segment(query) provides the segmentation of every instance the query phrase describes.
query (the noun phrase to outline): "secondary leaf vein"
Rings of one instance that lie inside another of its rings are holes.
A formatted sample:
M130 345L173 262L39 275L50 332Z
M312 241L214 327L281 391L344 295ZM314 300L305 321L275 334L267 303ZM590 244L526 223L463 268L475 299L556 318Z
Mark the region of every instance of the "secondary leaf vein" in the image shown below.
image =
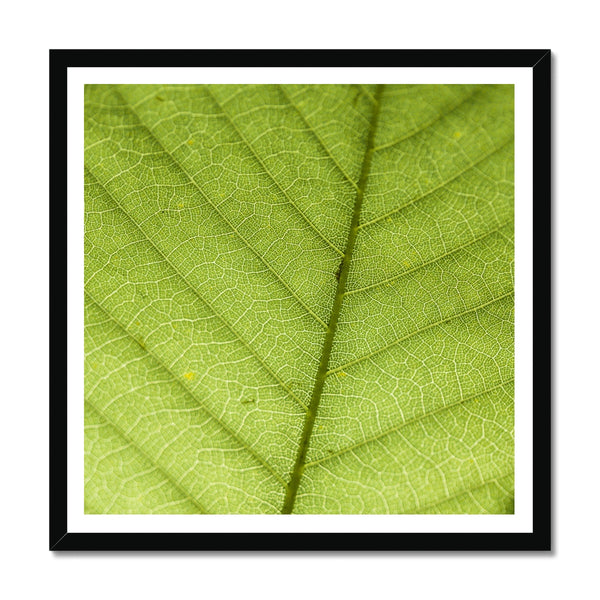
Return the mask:
M276 374L267 364L252 348L249 343L240 336L229 322L213 307L211 303L202 296L195 286L190 283L185 276L169 259L146 232L130 215L116 198L96 176L88 167L84 167L88 173L105 191L109 197L128 219L140 232L161 258L177 275L199 300L212 312L213 316L222 322L233 335L244 347L261 365L286 393L291 397L306 411L307 407L293 391Z
M138 339L113 315L95 298L88 291L84 291L85 295L139 346L162 368L171 376L173 381L179 385L189 397L231 437L241 448L245 450L280 482L285 486L286 482L271 466L264 458L254 450L215 414L199 400L184 381L156 354L146 347L142 347Z
M482 304L451 316L447 318L430 324L379 348L368 354L348 362L327 372L327 375L343 370L358 363L362 362L391 348L414 336L418 335L432 328L462 317L468 314L474 313L490 305L514 294L513 289Z
M263 170L269 177L287 200L294 208L305 222L317 235L325 243L340 256L343 255L342 251L333 244L310 220L284 189L279 182L273 175L265 163L261 158L254 148L251 142L246 138L229 113L210 90L209 86L205 86L206 91L223 115L228 121L238 136L250 151L252 155L258 162Z
M144 449L125 433L125 431L109 417L98 407L90 400L87 397L84 402L105 421L110 426L117 432L117 434L138 451L163 477L197 507L202 514L208 514L208 512L198 500L186 489L178 482L172 478L170 474L159 465L146 453Z
M358 448L369 444L399 431L405 427L430 417L434 415L442 413L456 407L475 400L480 397L491 392L509 385L514 382L514 377L496 385L478 392L478 393L443 406L431 411L422 414L407 420L398 425L392 427L373 436L332 453L322 458L306 464L304 468L322 464L332 459L348 453Z
M277 272L266 260L263 256L256 251L253 247L221 211L218 207L202 189L193 176L188 173L187 171L164 146L152 129L147 125L143 121L131 105L115 87L116 93L121 99L124 105L136 118L142 127L146 129L161 149L169 158L176 167L183 173L199 192L204 199L210 204L213 209L228 226L231 230L283 286L292 296L325 330L327 326L323 321L296 293L280 276Z
M469 165L464 169L460 171L442 183L436 186L422 195L415 198L409 202L386 213L367 222L361 223L360 228L362 229L381 221L424 199L443 188L463 175L477 167L481 163L495 154L499 152L505 147L513 141L513 137L511 137L490 152L485 154L474 162Z

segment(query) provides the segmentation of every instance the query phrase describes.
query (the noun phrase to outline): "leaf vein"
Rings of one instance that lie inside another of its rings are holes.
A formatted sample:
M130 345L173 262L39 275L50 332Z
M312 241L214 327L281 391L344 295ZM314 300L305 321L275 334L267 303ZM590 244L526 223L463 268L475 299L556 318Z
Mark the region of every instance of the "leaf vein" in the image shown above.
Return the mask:
M474 313L490 305L514 294L514 290L511 290L484 303L468 310L452 315L447 318L430 324L379 348L368 354L360 357L328 371L327 376L364 361L389 349L408 339L435 327L462 317L468 314Z
M111 427L130 445L134 448L152 465L154 470L156 470L172 485L188 499L193 502L196 507L204 514L209 514L208 512L198 500L186 489L178 482L172 478L170 474L152 459L142 447L126 434L124 430L109 417L98 407L90 400L86 397L85 401L92 410L98 414Z
M512 224L512 220L488 231L483 234L456 248L421 264L388 278L360 288L355 288L344 293L347 296L372 289L402 278L407 275L424 268L432 265L442 260L447 257L460 252L481 241L499 232L507 226Z
M324 142L299 108L286 91L281 84L279 87L282 94L291 107L294 109L308 129L316 139L324 152L332 161L349 184L356 190L358 190L358 184L349 176L326 146ZM343 254L340 250L340 255L344 255Z
M478 392L478 393L451 403L409 419L398 425L394 426L375 435L352 445L339 450L329 455L306 464L306 468L316 465L320 465L334 458L341 456L358 448L372 443L399 431L405 427L430 417L444 412L456 407L473 401L482 396L505 386L509 385L514 382L514 377L496 385Z
M328 366L344 295L345 288L354 247L358 233L358 227L364 193L371 166L372 150L380 109L380 100L384 85L378 85L375 98L376 102L372 113L367 145L364 158L350 226L343 260L331 313L328 330L324 340L320 363L317 372L309 409L305 418L302 434L295 463L290 478L282 511L285 515L292 512L305 465L307 453L325 380L328 373Z
M261 365L286 393L296 401L306 411L307 407L300 399L275 373L267 364L252 348L249 343L240 336L233 327L200 293L187 279L154 242L150 237L132 217L115 197L94 174L88 167L85 167L87 171L96 182L100 185L115 204L138 230L150 244L162 259L166 263L201 302L212 312L213 316L222 322L233 335L243 346Z
M175 166L183 173L231 230L258 259L292 296L325 330L327 326L323 321L296 293L280 276L276 271L263 256L259 254L247 240L227 218L218 207L202 189L193 176L192 177L178 160L167 150L154 132L140 117L119 91L115 88L116 93L121 99L124 105L136 118L142 127L146 129L161 149L162 152L168 156L174 166Z
M427 510L468 493L471 493L488 485L495 482L499 484L498 482L503 479L513 475L513 470L512 470L485 480L483 482L471 487L464 488L450 495L435 502L419 507L419 511Z
M294 209L295 209L305 222L317 235L325 243L340 256L343 256L343 252L338 248L324 235L291 198L268 168L264 162L260 157L249 140L243 134L231 116L210 90L208 86L204 86L208 94L219 109L231 125L238 136L250 151L252 155L260 165L263 170L269 177Z
M367 222L363 223L359 226L362 229L385 219L424 199L438 191L468 172L476 168L478 165L499 152L513 141L514 137L511 137L490 152L485 154L474 162L473 162L464 169L460 171L442 183L407 203Z
M179 385L190 398L230 436L241 448L245 450L281 483L286 487L286 482L271 466L263 457L254 450L215 414L200 401L184 381L156 354L146 347L141 346L139 340L115 317L97 300L88 292L88 291L84 291L85 295L104 313L118 326L139 346L162 368L171 376L173 381Z
M445 107L436 116L422 124L417 128L410 131L405 135L395 141L384 144L375 148L373 152L377 152L395 146L420 133L426 130L434 124L447 116L457 110L457 109L470 101L484 90L485 86L481 86L457 102Z

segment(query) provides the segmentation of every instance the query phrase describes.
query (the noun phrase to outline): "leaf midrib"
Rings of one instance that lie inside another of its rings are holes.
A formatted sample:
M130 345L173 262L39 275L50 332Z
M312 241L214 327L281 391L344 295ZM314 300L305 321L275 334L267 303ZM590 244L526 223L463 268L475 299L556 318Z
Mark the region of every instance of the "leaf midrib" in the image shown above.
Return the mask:
M296 460L291 474L282 509L282 514L292 514L298 490L306 462L306 458L315 421L325 381L328 375L328 369L331 352L342 304L351 261L358 230L363 198L371 166L374 144L381 104L381 99L384 86L380 83L377 87L374 98L375 102L372 113L363 163L361 170L356 197L343 260L327 330L325 337L320 361L308 410L306 414Z

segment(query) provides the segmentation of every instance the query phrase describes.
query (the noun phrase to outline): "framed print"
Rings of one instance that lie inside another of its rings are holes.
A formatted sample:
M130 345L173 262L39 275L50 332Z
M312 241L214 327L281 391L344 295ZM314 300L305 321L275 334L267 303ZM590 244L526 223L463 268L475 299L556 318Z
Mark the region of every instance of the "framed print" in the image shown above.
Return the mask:
M550 51L57 51L50 52L51 178L51 345L50 549L59 550L550 550Z

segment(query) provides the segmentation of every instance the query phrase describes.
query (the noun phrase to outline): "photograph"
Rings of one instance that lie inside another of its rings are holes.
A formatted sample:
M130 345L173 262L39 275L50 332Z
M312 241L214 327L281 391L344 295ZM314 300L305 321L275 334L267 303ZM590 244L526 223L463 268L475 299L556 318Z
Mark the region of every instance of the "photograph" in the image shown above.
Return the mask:
M84 92L85 244L85 513L97 514L512 514L514 509L514 85L359 85L157 85L89 84Z

